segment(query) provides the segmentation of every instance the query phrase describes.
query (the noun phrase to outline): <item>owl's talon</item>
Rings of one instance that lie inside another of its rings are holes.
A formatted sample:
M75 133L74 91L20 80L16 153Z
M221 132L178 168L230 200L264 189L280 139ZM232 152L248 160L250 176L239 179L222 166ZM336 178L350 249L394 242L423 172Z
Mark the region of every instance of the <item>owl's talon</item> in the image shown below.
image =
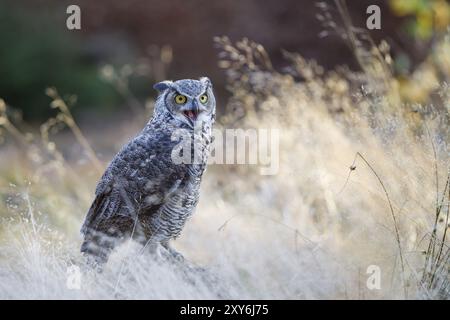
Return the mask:
M180 262L184 262L185 259L183 255L177 252L173 254L172 255L172 256L176 261L182 263Z
M170 250L169 251L170 257L176 261L180 263L184 262L185 259L183 255L180 253L172 249Z
M170 246L166 243L162 243L162 246L165 250L165 252L168 256L168 258L172 259L175 261L180 262L184 262L185 259L183 255L175 250Z

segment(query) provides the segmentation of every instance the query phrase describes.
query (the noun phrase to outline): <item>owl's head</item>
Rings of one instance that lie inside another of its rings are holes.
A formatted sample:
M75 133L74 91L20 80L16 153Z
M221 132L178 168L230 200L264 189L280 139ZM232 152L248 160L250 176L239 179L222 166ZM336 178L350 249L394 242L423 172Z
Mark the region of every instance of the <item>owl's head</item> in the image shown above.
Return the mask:
M162 81L153 86L160 93L155 108L155 113L169 113L175 119L186 124L192 128L197 124L203 122L209 122L214 121L215 115L216 104L211 82L208 77L203 77L198 80L190 79L186 79L175 81Z

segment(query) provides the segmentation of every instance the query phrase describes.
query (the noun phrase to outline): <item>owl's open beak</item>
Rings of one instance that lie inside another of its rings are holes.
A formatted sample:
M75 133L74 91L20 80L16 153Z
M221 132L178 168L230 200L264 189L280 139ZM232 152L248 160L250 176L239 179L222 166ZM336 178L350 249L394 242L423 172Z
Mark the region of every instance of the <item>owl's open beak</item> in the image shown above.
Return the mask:
M200 113L200 109L198 103L195 101L193 101L192 105L192 109L186 110L182 113L193 123L197 118L199 113Z
M198 113L195 111L191 110L187 110L183 112L186 117L191 120L195 121L197 117Z

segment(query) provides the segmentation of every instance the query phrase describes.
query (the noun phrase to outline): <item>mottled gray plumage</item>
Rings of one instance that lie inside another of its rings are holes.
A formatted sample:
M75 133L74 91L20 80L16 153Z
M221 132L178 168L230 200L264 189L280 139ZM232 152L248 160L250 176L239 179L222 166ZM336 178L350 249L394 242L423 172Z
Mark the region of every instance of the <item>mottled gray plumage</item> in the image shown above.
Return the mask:
M105 262L109 254L117 243L130 237L150 247L161 243L171 254L179 255L168 246L168 241L179 235L186 221L193 212L198 202L201 178L206 166L212 127L215 117L215 101L210 80L205 77L198 80L185 79L173 82L169 81L160 82L153 87L159 91L152 118L141 132L121 149L111 162L97 185L94 200L88 212L81 230L84 237L81 251L99 262ZM177 151L181 147L191 147L197 151L198 157L194 158L194 151L190 154ZM175 156L180 155L189 160L181 163ZM184 103L178 101L180 94L186 99Z

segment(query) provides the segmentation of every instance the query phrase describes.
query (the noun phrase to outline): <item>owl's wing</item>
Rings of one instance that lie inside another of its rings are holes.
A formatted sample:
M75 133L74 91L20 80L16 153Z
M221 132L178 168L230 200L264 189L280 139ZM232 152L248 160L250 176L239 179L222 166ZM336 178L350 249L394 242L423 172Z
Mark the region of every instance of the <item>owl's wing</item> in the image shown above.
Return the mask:
M174 164L171 160L171 153L174 143L169 137L162 136L150 138L138 136L125 146L114 158L97 185L95 198L88 212L81 231L85 236L88 230L102 231L103 226L108 225L108 221L120 219L134 219L136 214L140 211L145 211L145 215L151 215L157 211L167 197L180 182L183 178L186 171L183 164Z
M112 184L108 181L103 181L105 178L105 174L100 181L104 183L105 188L101 190L97 187L97 190L95 198L89 209L81 229L82 234L86 235L89 229L97 229L95 225L101 217L107 215L107 211L111 210L111 204Z

